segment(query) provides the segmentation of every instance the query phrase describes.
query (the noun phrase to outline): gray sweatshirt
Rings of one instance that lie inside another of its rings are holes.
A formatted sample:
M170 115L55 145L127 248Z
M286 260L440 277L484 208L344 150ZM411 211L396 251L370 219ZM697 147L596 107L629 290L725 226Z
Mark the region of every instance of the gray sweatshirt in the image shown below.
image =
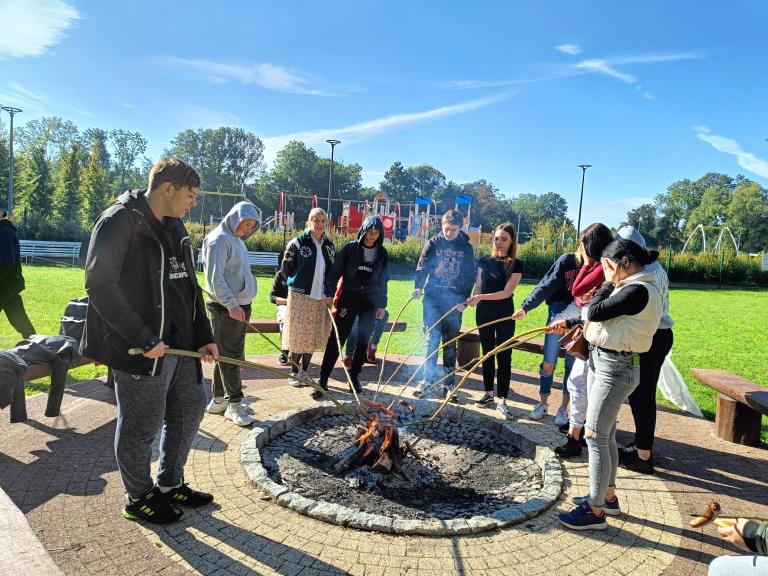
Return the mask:
M240 222L246 219L253 219L260 223L258 212L251 202L244 201L235 204L218 226L205 236L202 249L206 291L212 294L229 310L241 305L250 305L257 292L257 285L248 261L245 241L251 234L241 238L235 237L235 231Z

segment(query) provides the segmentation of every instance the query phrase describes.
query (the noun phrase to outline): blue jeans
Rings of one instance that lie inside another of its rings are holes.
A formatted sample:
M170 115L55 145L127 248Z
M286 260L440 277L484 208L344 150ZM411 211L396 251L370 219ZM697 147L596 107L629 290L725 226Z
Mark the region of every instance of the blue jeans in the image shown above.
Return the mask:
M384 330L389 319L389 312L385 310L383 318L375 321L374 327L369 345L377 346L382 336ZM347 339L346 346L346 356L353 356L357 343L359 318L356 318L351 331Z
M543 368L543 363L550 363L556 365L558 360L561 347L559 341L561 336L557 334L546 334L544 340L543 362L540 366L539 381L540 379L540 396L548 396L551 392L554 378L553 374L545 374ZM551 323L555 316L567 308L568 303L554 303L548 306L548 313L547 324ZM564 374L563 383L567 382L569 376L575 359L573 356L566 355L564 362ZM568 396L567 386L563 386L563 395Z
M588 392L587 412L585 436L589 451L589 504L600 507L604 506L605 496L609 487L615 487L616 475L618 464L618 450L616 442L616 428L619 409L640 382L639 355L625 355L596 348L590 352L590 369L594 374L594 379L590 384Z
M748 555L742 556L721 556L714 559L710 565L707 576L768 576L768 557L764 556Z
M429 358L424 365L424 379L430 383L440 379L442 375L437 375L437 354L431 355L439 348L441 340L444 343L456 337L461 327L461 320L462 316L460 312L454 311L443 319L439 325L433 327L427 338L427 354ZM447 311L465 300L462 296L448 292L440 295L430 293L425 296L423 302L423 314L424 330L430 329ZM456 342L443 348L443 365L446 374L453 372L456 366ZM443 388L452 388L454 384L454 379L452 375L443 382Z

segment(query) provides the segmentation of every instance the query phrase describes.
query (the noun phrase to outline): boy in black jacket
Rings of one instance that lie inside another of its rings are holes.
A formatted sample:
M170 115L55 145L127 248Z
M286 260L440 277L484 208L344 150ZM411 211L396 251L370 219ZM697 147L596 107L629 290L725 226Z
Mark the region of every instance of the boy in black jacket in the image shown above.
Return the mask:
M202 352L204 361L213 362L218 353L195 274L190 241L181 219L194 205L201 181L194 169L176 158L163 158L150 170L148 190L131 190L119 197L115 204L100 215L93 228L86 262L85 283L89 299L85 329L81 344L81 354L113 368L118 412L115 439L116 460L128 496L122 514L128 519L163 524L178 521L183 514L176 506L202 506L211 503L214 496L193 490L184 482L183 469L208 399L198 358L165 355L166 347ZM159 466L156 485L150 474L153 439L161 429Z
M457 336L461 326L461 316L465 307L464 303L470 295L474 284L476 267L473 248L469 242L469 237L460 229L464 218L457 210L450 210L442 216L442 232L429 239L423 249L416 270L415 289L412 297L419 299L424 292L423 313L424 330L428 329L449 310L459 304L458 308L433 328L428 335L427 355L434 353L440 345L441 338L444 343ZM427 360L424 371L424 378L414 391L414 396L419 397L439 378L436 373L437 354L434 354ZM443 348L443 365L446 373L454 372L456 363L456 342ZM443 382L443 396L447 397L454 385L454 378L451 376Z
M336 308L335 321L338 329L340 344L344 344L358 316L358 343L354 353L350 375L353 386L358 393L362 390L358 378L367 354L367 345L372 332L375 320L383 318L387 304L387 284L389 279L388 256L387 250L383 246L384 231L382 222L378 216L371 216L365 220L358 234L358 239L348 243L339 251L330 270L325 277L325 295L333 298L339 278L343 278L343 285ZM329 337L322 363L319 384L327 390L327 381L340 353L334 330ZM312 397L319 399L322 395L315 390Z

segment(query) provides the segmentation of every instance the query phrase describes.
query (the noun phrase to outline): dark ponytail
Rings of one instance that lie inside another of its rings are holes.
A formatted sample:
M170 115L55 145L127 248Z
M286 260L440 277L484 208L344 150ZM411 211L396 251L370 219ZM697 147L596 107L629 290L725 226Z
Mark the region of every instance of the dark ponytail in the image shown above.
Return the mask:
M654 250L649 251L641 247L633 241L624 239L620 239L614 241L603 250L602 257L608 258L616 262L621 262L624 258L631 264L641 266L645 266L657 260L659 255L658 251Z

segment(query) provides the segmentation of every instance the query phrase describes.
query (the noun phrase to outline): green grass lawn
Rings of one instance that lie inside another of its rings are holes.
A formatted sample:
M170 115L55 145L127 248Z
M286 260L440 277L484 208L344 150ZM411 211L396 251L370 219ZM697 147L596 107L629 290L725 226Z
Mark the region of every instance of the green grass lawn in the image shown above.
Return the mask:
M689 374L692 367L720 369L729 371L768 387L768 359L765 312L768 301L766 290L673 289L670 295L672 316L675 320L673 358L676 365L685 378L691 392L706 416L714 420L716 392L695 382ZM83 295L83 270L76 268L29 266L24 268L27 288L23 295L27 310L38 333L58 334L59 319L68 300ZM400 318L409 324L407 332L393 334L390 352L403 354L408 353L421 334L421 302L412 302ZM275 308L268 300L272 277L258 276L259 293L253 311L253 318L274 318ZM389 311L393 319L412 291L412 282L399 280L390 282ZM516 351L513 355L514 369L536 371L540 360L537 355ZM545 306L540 306L518 324L518 332L543 325L546 317ZM18 338L3 315L0 320L0 350L12 347ZM70 382L85 380L105 373L104 367L85 366L70 372ZM250 354L271 353L274 349L256 334L247 338L246 352ZM46 378L28 385L28 394L46 390L48 385ZM519 286L516 296L517 305L532 291L533 284ZM474 325L474 310L470 309L464 315L463 325ZM768 423L764 417L763 439L768 442ZM382 352L386 339L386 333L381 346ZM277 335L270 335L277 342ZM563 374L559 365L558 374Z

